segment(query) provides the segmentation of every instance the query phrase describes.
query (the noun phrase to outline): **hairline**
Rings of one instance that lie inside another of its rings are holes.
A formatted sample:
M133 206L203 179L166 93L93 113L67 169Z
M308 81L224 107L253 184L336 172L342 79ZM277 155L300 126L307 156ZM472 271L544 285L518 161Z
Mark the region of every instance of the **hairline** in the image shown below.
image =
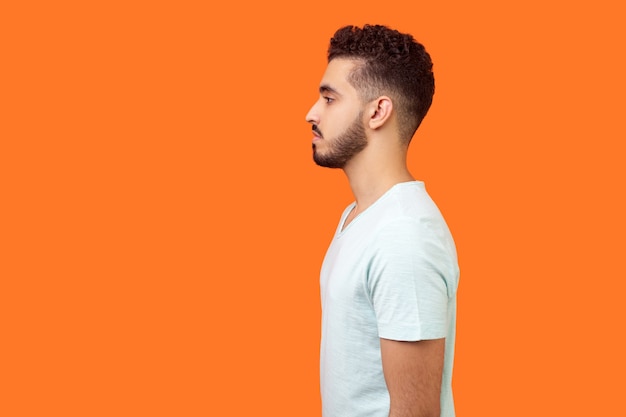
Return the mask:
M364 70L368 63L366 58L344 54L340 54L327 61L329 63L334 60L339 59L352 62L354 65L347 76L348 83L355 89L360 100L364 104L374 100L384 95L388 96L396 108L397 115L402 118L405 113L403 107L403 103L406 99L401 92L397 92L393 87L382 85L369 77L363 81L371 80L371 87L365 86L361 86L357 80ZM407 135L404 139L403 129L399 123L398 128L401 142L410 143L412 135ZM422 123L420 119L418 126Z

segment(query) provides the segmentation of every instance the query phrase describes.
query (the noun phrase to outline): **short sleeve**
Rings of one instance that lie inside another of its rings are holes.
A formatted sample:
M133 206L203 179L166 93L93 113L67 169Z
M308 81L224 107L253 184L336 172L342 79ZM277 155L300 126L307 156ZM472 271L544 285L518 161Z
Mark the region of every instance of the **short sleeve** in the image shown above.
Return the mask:
M368 268L367 281L367 290L376 315L379 337L392 340L409 341L444 338L447 334L449 300L455 295L458 276L458 269L454 247L445 224L427 219L398 218L382 229L377 235L373 244L374 252Z

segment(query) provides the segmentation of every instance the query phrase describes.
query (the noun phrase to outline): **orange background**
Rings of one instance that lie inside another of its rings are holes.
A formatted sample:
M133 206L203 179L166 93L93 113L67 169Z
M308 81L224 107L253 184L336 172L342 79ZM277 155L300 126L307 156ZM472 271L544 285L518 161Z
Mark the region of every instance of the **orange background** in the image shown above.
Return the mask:
M434 61L437 87L434 103L410 150L412 174L425 181L456 237L461 267L454 388L458 416L554 416L623 415L624 339L624 152L625 42L623 1L551 1L340 2L324 0L312 3L266 2L13 2L0 8L2 51L0 159L2 190L1 316L0 416L319 416L318 355L320 310L317 273L342 209L353 199L342 172L317 168L311 160L310 127L303 118L316 97L328 42L335 29L346 24L381 23L411 33L428 47Z

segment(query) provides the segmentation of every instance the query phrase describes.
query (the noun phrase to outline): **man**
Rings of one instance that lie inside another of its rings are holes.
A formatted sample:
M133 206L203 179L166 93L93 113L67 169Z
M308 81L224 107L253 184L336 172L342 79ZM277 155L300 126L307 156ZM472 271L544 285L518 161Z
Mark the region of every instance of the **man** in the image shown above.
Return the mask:
M382 26L366 25L362 28L349 26L339 29L330 41L327 67L319 88L320 96L305 118L313 127L313 154L315 162L321 166L342 169L348 178L355 200L343 213L321 269L322 323L321 359L321 392L324 417L431 416L454 416L451 382L454 347L458 269L454 242L443 218L420 181L415 181L407 169L406 159L409 142L429 109L434 91L431 57L413 37Z

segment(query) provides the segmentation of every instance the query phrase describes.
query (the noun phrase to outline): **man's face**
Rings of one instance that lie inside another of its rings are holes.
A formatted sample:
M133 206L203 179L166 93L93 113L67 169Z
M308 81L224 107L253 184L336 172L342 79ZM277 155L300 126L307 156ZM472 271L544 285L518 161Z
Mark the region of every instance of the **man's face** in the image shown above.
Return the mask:
M353 61L344 59L333 59L328 65L320 85L320 97L307 114L306 119L312 126L314 135L312 144L314 161L321 166L332 168L343 168L352 158L366 147L367 143L363 121L363 106L354 87L349 83L347 78L355 65Z

